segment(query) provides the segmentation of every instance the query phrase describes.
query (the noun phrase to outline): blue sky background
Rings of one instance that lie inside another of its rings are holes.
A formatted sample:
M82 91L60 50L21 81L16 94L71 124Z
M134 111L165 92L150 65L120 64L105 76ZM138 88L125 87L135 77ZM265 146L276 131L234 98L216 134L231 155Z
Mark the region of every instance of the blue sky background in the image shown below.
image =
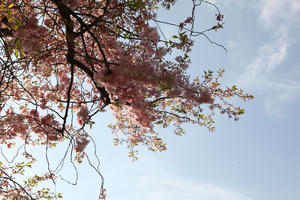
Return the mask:
M110 130L106 128L107 120L112 118L108 112L97 117L97 123L92 132L98 144L98 148L101 160L101 169L105 177L105 184L109 200L180 200L184 199L193 200L264 200L268 199L277 200L295 200L300 199L300 133L299 129L300 65L299 53L300 37L300 0L238 0L220 0L215 2L225 16L225 28L217 33L209 32L209 37L227 47L228 53L210 43L203 37L198 37L192 56L192 64L189 70L191 74L201 75L204 69L216 69L221 67L226 69L224 84L236 84L255 96L255 101L240 104L246 109L246 114L237 122L232 121L219 114L216 119L216 130L214 134L210 134L206 129L193 126L186 126L187 134L181 137L172 135L172 129L160 131L168 144L168 152L154 153L141 150L139 160L133 164L127 156L126 147L113 147ZM82 164L80 170L79 187L59 186L67 200L76 199L95 199L98 180L93 170ZM177 23L191 8L187 1L181 0L170 13L161 12L158 18ZM197 12L199 30L209 28L216 12L212 8L203 5ZM169 27L163 27L165 34L171 35L173 30Z
M192 64L189 70L190 74L201 76L204 69L217 69L221 67L227 70L223 80L224 85L237 85L255 96L255 101L239 104L246 109L246 114L237 122L228 119L224 116L216 115L216 130L214 134L210 134L207 129L190 125L186 125L187 135L179 137L172 134L172 129L160 130L168 145L168 151L161 153L153 153L141 148L138 162L131 163L126 146L113 147L112 136L106 125L114 120L109 112L98 115L95 125L91 133L97 143L101 164L100 168L105 178L105 184L109 200L225 200L300 200L300 133L299 126L300 100L300 25L299 21L300 13L300 0L217 0L216 3L225 17L224 29L207 34L210 38L226 47L229 53L211 44L203 37L198 37L192 56ZM76 187L63 183L58 183L57 190L63 193L65 200L96 199L100 180L91 167L83 163L79 168L79 183ZM179 22L190 12L191 6L187 0L179 0L177 5L170 13L160 12L159 19L174 22ZM197 12L198 29L203 30L214 25L216 12L211 7L203 5ZM74 173L71 167L67 163L63 172L67 178L72 178ZM172 35L174 30L169 27L162 27L166 35ZM53 159L59 154L52 154ZM91 144L88 150L93 150Z

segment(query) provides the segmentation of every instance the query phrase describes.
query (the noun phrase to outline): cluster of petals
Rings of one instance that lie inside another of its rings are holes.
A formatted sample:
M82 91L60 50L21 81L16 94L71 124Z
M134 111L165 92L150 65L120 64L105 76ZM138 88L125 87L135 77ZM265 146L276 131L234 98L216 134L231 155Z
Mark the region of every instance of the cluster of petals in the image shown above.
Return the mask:
M35 52L39 51L41 48L41 42L40 42L42 37L45 33L47 29L45 27L38 25L38 20L36 16L32 16L27 19L27 22L24 22L25 24L17 28L17 29L14 35L16 39L18 39L20 42L21 47L20 48L27 54L32 54Z
M84 137L76 137L75 143L74 150L76 153L80 153L83 152L89 143L89 140Z
M88 109L88 107L84 104L82 104L77 113L78 122L81 126L82 125L87 121L89 112Z

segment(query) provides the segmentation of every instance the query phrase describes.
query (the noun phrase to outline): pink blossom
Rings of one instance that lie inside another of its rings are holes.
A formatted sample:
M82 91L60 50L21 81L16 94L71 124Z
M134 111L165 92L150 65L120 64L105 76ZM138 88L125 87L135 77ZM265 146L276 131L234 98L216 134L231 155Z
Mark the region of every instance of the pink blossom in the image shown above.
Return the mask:
M80 153L84 151L89 142L90 141L83 137L79 137L81 138L76 138L74 149L74 150L76 153Z
M82 125L87 121L89 112L88 109L88 107L84 104L82 104L80 108L79 112L77 112L78 123L81 125Z

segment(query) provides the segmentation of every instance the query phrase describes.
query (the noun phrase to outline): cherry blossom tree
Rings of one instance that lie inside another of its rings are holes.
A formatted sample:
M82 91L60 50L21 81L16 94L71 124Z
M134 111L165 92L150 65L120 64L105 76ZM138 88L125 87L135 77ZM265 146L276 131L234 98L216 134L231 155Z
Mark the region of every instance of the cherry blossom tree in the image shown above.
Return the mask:
M22 157L18 159L0 161L0 196L5 199L52 199L63 198L61 193L45 188L37 188L37 183L49 180L55 183L59 178L57 169L50 169L43 174L35 175L21 181L16 176L24 174L26 169L34 167L35 159L26 147L37 146L53 147L58 143L68 143L70 147L63 154L70 154L74 162L80 163L88 156L85 149L93 139L88 130L95 123L94 119L96 115L109 109L115 118L115 123L108 126L112 129L115 144L127 144L130 158L137 160L135 147L142 144L152 151L166 151L166 145L157 132L156 128L173 126L175 135L185 134L181 124L190 123L207 127L210 132L214 130L214 113L218 111L235 120L244 113L243 109L230 103L230 98L237 97L245 101L254 98L236 87L221 87L219 80L223 75L224 69L216 72L205 71L203 75L192 80L186 71L191 61L189 56L195 39L199 37L205 37L209 44L225 48L208 37L206 33L223 28L223 16L215 4L202 0L190 0L192 7L185 20L178 24L159 20L157 16L158 7L168 10L175 4L177 0L1 0L0 9L1 26L0 31L1 46L0 53L0 135L1 153L3 148L15 148L17 141L22 143L15 157ZM216 23L206 30L202 31L195 30L197 8L203 4L215 8ZM170 38L166 38L160 26L170 26L178 28L178 32ZM99 191L99 199L105 199L105 191L102 180ZM104 179L99 171L100 179Z

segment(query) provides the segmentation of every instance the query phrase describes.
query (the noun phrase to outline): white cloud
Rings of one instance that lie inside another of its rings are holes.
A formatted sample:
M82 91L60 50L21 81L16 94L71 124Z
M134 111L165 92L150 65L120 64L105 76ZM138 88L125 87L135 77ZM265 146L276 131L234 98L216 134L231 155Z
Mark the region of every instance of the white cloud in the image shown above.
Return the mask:
M287 50L289 45L287 40L281 39L283 40L277 40L275 43L271 44L266 44L259 48L256 58L246 67L245 73L245 77L243 77L244 81L251 82L257 82L257 79L264 79L264 76L268 75L273 70L280 65L285 58L287 54Z
M240 85L253 88L264 96L265 110L267 114L275 116L280 116L284 110L285 105L290 101L296 98L300 93L300 82L292 78L295 73L300 73L296 70L291 68L291 64L300 66L299 59L289 57L289 53L292 52L291 47L299 40L300 26L299 20L300 16L300 0L259 0L258 2L250 1L240 1L239 6L243 3L244 8L249 7L258 12L257 23L263 26L263 30L252 30L258 33L254 38L259 38L261 34L268 34L268 42L265 43L258 48L253 60L248 63L240 80ZM225 0L230 2L235 3L231 0ZM289 63L289 65L284 65L284 63Z
M203 199L208 200L251 200L251 198L245 195L227 188L213 184L205 183L201 183L183 179L173 176L172 178L164 179L157 177L157 179L152 179L148 177L144 178L143 188L142 188L144 200L180 200L184 199L193 200Z
M298 82L290 81L285 82L287 83L282 83L270 80L267 80L268 85L269 89L268 95L265 96L264 102L265 106L265 110L268 115L273 116L280 117L284 112L284 108L287 103L292 100L298 97L300 92L300 85Z
M135 193L129 198L132 200L137 200L141 199L146 200L180 200L184 199L191 200L197 200L201 199L206 200L253 200L250 197L235 190L231 188L219 185L206 182L205 181L201 182L182 177L179 176L170 172L169 167L164 165L164 163L158 161L153 159L143 159L142 164L143 165L149 165L150 162L152 167L151 171L146 171L140 172L143 176L132 177L131 175L131 179L135 184Z
M300 1L298 0L283 0L285 1L279 0L261 0L259 4L258 3L260 11L261 10L260 14L260 18L264 23L267 27L278 28L278 25L282 25L284 24L290 26L297 24L300 14Z
M272 72L278 68L289 67L287 66L283 66L282 63L286 58L288 51L289 44L287 40L278 40L272 44L267 44L263 46L259 49L256 57L246 68L243 76L240 81L240 85L247 87L255 87L260 93L264 95L265 110L268 115L275 116L281 116L284 110L284 106L290 101L296 98L300 93L300 82L290 79L285 79L281 76ZM286 74L290 74L294 72L284 69L279 70Z

